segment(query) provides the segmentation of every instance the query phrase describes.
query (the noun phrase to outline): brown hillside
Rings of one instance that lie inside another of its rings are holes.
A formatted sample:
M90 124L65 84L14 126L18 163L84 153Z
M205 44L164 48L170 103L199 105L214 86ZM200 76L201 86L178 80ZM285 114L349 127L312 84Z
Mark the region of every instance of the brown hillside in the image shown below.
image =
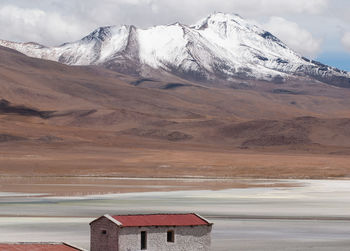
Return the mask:
M296 177L347 176L350 171L344 166L349 160L342 155L326 171L318 169L324 166L322 161L327 158L350 153L350 90L335 87L304 79L292 79L284 84L252 81L248 83L237 80L237 84L224 85L220 84L214 88L176 78L142 79L117 73L98 67L72 67L53 62L30 58L9 49L0 48L0 175L78 175L175 176L203 175L212 176ZM297 164L302 169L294 169L288 160L290 155L295 155L295 161L304 160L305 165ZM265 153L275 156L275 160L258 167L263 160L267 160ZM250 164L235 158L251 159ZM170 166L168 171L158 166ZM275 173L274 168L282 168ZM323 160L317 161L317 155Z

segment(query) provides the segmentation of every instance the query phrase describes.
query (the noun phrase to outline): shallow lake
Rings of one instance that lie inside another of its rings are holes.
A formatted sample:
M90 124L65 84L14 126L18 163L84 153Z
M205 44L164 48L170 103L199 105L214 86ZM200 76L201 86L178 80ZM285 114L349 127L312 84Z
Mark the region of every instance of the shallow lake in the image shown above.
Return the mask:
M233 189L214 191L191 191L155 192L118 194L72 197L55 197L49 196L37 197L27 194L0 193L0 242L11 241L65 241L85 248L89 248L89 222L96 217L105 214L172 212L196 212L206 217L214 223L212 235L212 251L235 250L350 250L350 181L344 180L297 180L293 182L301 186L278 188L271 187L263 188Z

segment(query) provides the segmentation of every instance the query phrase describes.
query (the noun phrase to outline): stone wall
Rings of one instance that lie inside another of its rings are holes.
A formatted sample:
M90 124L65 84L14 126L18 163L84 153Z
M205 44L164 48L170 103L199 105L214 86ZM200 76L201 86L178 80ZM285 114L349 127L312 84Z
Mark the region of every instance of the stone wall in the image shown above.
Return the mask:
M137 251L141 250L141 231L147 231L147 251L210 251L211 237L210 235L211 231L211 226L185 226L187 227L181 226L183 227L129 227L121 228L119 232L119 251ZM173 230L175 234L175 239L174 243L170 242L167 242L167 231Z
M118 235L119 229L117 225L108 219L104 217L101 217L101 218L93 222L90 226L90 250L93 251L119 251L118 248Z

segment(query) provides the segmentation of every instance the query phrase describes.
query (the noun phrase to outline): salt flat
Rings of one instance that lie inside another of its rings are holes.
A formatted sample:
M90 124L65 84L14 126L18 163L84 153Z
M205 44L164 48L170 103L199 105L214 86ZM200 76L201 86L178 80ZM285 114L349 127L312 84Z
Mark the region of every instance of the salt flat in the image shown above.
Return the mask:
M89 223L93 218L107 213L112 214L146 212L197 212L207 217L214 222L212 251L235 250L349 250L350 244L350 197L347 193L350 189L350 180L294 180L296 187L231 189L215 191L185 191L132 193L66 197L38 197L26 195L20 196L9 196L0 198L0 241L67 241L88 249L89 243Z

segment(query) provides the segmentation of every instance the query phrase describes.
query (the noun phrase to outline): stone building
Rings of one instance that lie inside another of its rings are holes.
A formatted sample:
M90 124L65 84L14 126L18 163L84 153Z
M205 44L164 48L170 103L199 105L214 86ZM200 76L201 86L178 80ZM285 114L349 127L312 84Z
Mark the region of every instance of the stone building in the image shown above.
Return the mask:
M196 214L190 214L158 214L126 215L114 215L116 216L105 215L95 220L90 223L91 233L91 251L138 251L142 250L155 251L210 251L212 224L202 217Z

